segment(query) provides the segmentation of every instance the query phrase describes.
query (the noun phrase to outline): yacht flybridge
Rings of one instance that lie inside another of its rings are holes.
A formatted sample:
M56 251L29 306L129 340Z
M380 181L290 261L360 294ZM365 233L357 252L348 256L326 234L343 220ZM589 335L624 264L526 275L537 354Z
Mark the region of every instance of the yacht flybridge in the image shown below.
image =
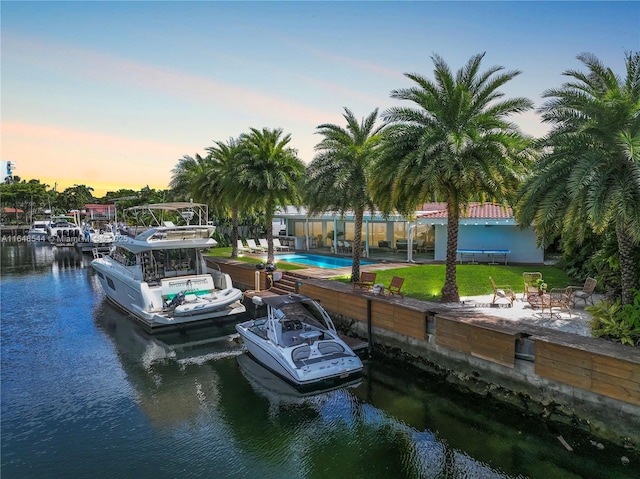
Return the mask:
M207 205L188 203L167 203L133 207L142 223L152 218L159 223L134 237L119 236L112 251L108 255L96 257L91 263L108 298L140 321L149 330L233 316L245 312L241 291L233 286L230 276L208 266L201 252L218 244L211 236L216 228L207 224ZM186 225L177 226L172 222L185 219ZM194 218L199 224L188 224Z

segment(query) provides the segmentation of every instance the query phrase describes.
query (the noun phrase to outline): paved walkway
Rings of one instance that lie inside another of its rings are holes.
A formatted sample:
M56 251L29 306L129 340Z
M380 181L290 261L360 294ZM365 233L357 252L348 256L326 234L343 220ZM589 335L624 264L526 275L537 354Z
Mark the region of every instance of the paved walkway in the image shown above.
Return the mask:
M581 302L569 313L565 310L561 312L555 307L552 314L546 308L544 313L539 309L534 309L525 301L521 299L522 294L517 294L518 299L513 303L513 307L506 307L507 301L499 300L500 306L490 304L494 295L461 297L461 304L446 304L453 309L481 311L489 315L524 324L530 324L585 336L591 336L591 329L589 323L592 317L589 313L585 311ZM594 302L598 301L600 297L594 296Z

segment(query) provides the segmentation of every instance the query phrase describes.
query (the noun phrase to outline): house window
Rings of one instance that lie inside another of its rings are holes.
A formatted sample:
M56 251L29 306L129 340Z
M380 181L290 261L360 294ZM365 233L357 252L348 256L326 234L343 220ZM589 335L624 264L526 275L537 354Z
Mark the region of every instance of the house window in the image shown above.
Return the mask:
M394 230L393 239L393 243L395 246L395 240L401 239L408 240L408 226L407 222L403 221L393 222L393 232Z
M381 242L387 241L387 222L373 222L369 224L369 244L373 246L377 246Z

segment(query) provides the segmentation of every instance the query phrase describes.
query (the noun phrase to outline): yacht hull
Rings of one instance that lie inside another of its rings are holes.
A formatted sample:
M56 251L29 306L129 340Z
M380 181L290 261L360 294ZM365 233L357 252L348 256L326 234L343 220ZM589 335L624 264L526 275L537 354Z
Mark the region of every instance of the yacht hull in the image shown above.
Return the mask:
M174 310L166 310L163 305L158 286L151 286L145 282L141 282L114 268L107 266L104 261L94 260L91 264L98 274L98 278L108 299L138 320L148 330L153 330L175 326L182 326L195 323L229 317L244 313L246 309L241 301L242 294L229 295L225 300L205 307L197 308L187 311L189 304L188 302L178 315ZM183 279L188 280L188 276Z

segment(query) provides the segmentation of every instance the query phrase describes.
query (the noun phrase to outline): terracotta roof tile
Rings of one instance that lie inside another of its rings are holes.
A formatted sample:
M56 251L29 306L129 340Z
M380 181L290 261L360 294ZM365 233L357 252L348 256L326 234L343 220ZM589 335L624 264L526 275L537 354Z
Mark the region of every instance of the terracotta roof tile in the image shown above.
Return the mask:
M460 218L497 219L509 219L513 218L513 212L511 207L492 203L471 203L466 214L462 214ZM418 215L418 218L447 218L446 204L440 202L440 205L444 205L444 209L434 209L431 211L424 209L425 213ZM428 205L436 205L434 202Z

